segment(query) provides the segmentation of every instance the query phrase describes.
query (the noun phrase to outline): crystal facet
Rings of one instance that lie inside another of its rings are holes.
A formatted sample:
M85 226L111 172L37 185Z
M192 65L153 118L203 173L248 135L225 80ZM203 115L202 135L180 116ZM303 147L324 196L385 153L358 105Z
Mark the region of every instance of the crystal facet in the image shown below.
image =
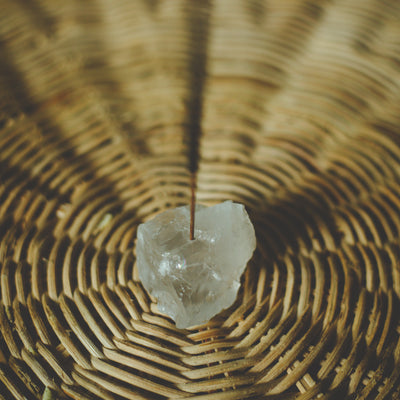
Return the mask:
M157 299L159 310L174 319L178 328L185 328L205 322L235 301L240 284L240 278L256 246L256 241L254 229L243 205L228 201L211 207L197 206L195 216L195 240L189 240L190 210L187 205L166 211L138 227L136 251L139 276L146 290Z

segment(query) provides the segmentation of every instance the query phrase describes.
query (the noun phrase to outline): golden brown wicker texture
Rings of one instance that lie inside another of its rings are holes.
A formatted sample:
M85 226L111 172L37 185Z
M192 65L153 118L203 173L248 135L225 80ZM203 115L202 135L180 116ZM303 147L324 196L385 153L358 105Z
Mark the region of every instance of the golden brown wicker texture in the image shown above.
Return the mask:
M269 0L160 1L152 0L0 0L0 256L1 278L0 337L0 399L126 399L396 399L400 398L400 338L399 329L400 261L400 2L396 0ZM134 267L134 250L137 225L162 210L189 202L189 134L200 127L197 201L210 205L228 199L245 203L256 226L258 249L243 278L241 291L234 306L205 325L185 331L175 329L173 323L158 313L155 305L143 290Z

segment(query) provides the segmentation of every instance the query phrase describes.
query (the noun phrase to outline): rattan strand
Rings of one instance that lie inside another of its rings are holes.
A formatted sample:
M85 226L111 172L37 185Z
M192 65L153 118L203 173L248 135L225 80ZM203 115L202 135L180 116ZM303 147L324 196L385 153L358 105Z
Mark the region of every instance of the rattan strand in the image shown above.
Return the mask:
M41 0L29 1L0 0L0 334L0 399L222 399L400 399L400 331L399 327L400 263L400 3L395 0L284 1L272 0L159 1L95 0L89 2ZM229 199L245 203L257 230L258 248L244 275L237 303L203 326L180 331L162 314L140 285L135 265L135 241L137 225L163 210L190 202L189 134L195 123L200 123L197 201L210 205ZM198 69L200 64L207 71L203 80Z

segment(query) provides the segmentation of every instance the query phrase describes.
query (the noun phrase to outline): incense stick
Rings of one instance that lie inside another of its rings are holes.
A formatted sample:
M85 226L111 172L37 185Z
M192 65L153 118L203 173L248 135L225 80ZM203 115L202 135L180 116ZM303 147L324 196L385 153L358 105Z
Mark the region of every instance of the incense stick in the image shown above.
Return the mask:
M207 72L208 43L209 39L210 17L212 10L212 2L209 0L204 0L201 2L193 2L196 6L194 12L188 14L187 23L187 27L189 34L188 41L190 58L188 67L189 75L189 84L191 88L190 95L187 100L187 132L189 141L188 152L189 163L191 196L190 211L190 240L194 240L195 208L195 200L196 184L199 155L199 140L202 133L203 96Z

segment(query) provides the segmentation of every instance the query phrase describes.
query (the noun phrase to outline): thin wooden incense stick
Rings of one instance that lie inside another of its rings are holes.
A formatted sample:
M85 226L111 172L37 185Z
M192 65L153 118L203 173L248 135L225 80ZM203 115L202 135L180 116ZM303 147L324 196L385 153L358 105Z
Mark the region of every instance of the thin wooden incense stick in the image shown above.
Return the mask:
M191 95L188 99L188 120L187 122L189 142L189 154L190 188L191 193L190 206L190 240L194 240L195 222L196 185L199 154L199 141L202 131L201 124L203 108L203 94L206 77L207 61L207 51L209 35L209 24L211 9L211 4L207 1L196 3L196 13L191 13L188 17L188 26L190 49L191 56L189 65L190 77Z

